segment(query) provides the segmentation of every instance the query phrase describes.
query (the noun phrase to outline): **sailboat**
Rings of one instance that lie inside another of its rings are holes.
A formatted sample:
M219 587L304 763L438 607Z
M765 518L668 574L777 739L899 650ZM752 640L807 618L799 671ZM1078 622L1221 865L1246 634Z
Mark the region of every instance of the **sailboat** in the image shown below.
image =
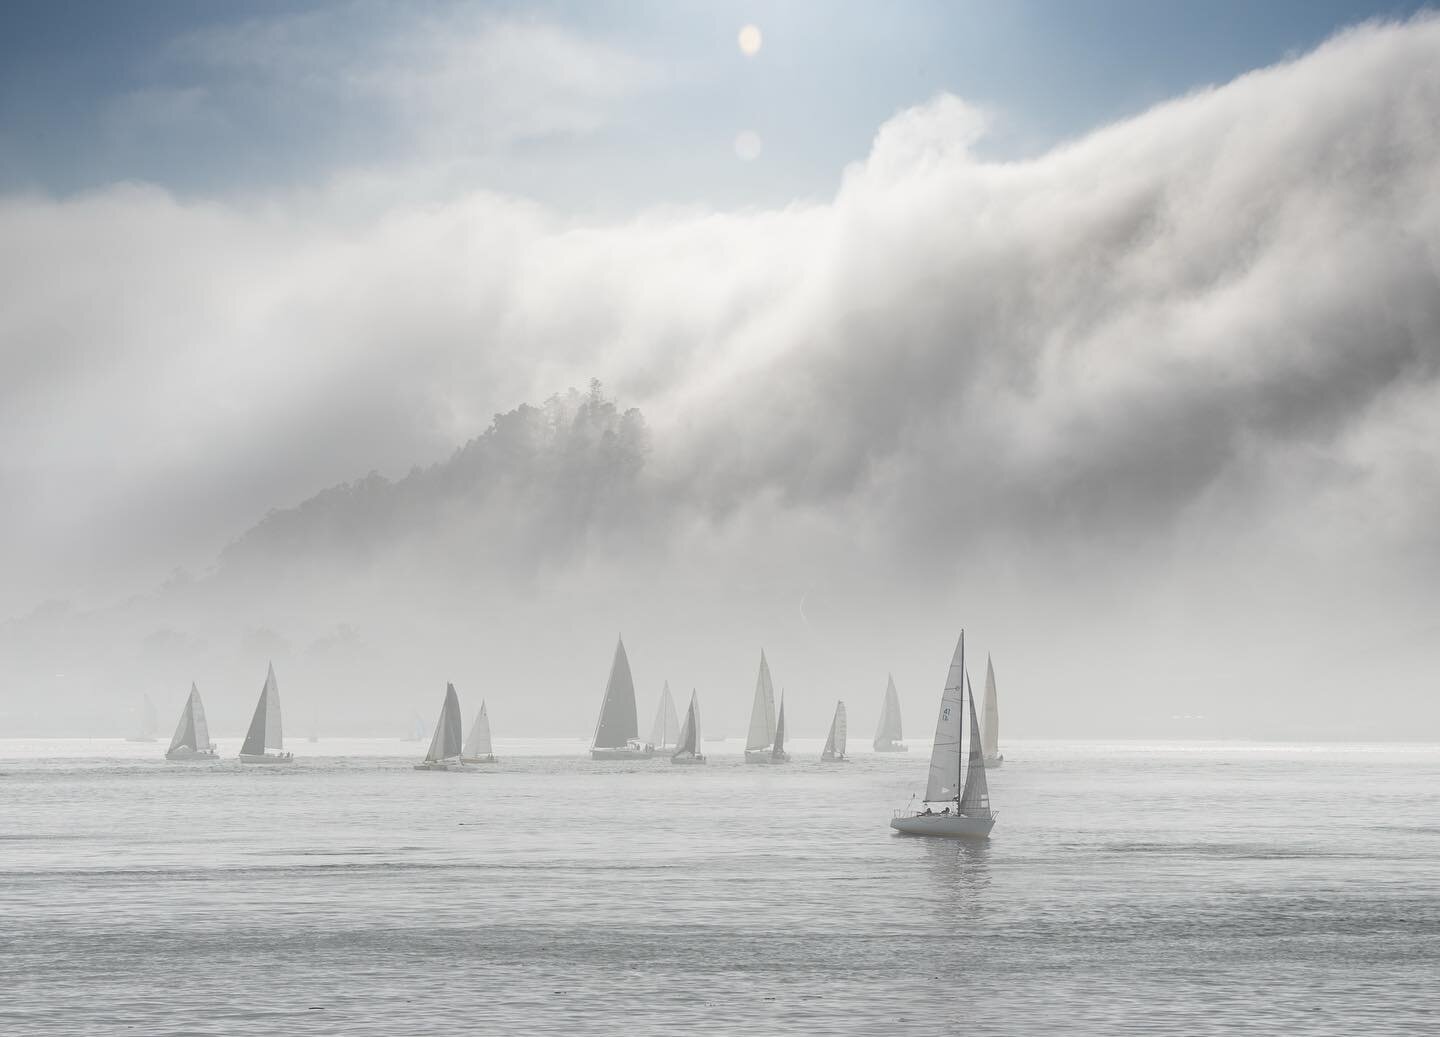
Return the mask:
M840 700L837 704L828 735L821 757L822 762L849 762L846 752L847 742L847 716L844 702Z
M785 724L784 698L782 689L781 701L775 731L774 742L768 762L772 764L790 763L790 756L784 749Z
M496 762L493 750L490 725L486 704L482 699L482 704L476 716L462 750L461 762L465 764L492 764Z
M985 692L982 716L982 745L984 752L984 761L987 767L997 767L1003 764L1004 758L998 748L999 714L995 678L992 659L987 654L987 668Z
M173 738L165 755L166 760L213 760L217 758L216 746L210 741L204 708L196 686L193 682Z
M671 756L672 765L691 765L706 764L707 758L701 751L702 741L700 717L697 692L692 689L692 694L678 738L678 744L675 751Z
M633 681L628 660L622 640L617 639L617 645L590 754L594 760L650 759L653 755L653 746L641 744L638 738L638 722Z
M745 759L747 763L769 763L776 733L776 719L773 686L766 656L762 648L752 711L745 748Z
M920 835L986 838L993 827L996 815L990 808L983 750L973 694L966 672L964 634L963 629L953 656L941 702L933 745L923 812L896 811L890 822L891 827L902 833ZM961 754L966 706L968 710L968 754ZM930 804L946 804L941 811L935 811Z
M440 714L424 761L414 765L414 769L424 771L458 771L466 769L462 761L462 721L458 699L453 683L448 683Z
M662 694L650 736L650 744L657 753L663 752L669 754L674 752L679 741L680 723L672 695L667 680L663 688Z
M872 745L875 752L908 752L908 747L902 741L901 715L899 699L892 675L887 675L887 686L879 726Z
M422 741L431 734L424 720L419 713L412 710L412 715L409 733L402 737L402 741Z
M155 706L147 693L143 697L139 730L135 735L127 736L126 741L131 742L152 742L156 740L155 736L158 729L158 716Z
M271 663L249 728L238 757L242 763L263 764L287 764L293 762L293 754L283 751L283 732L277 680Z

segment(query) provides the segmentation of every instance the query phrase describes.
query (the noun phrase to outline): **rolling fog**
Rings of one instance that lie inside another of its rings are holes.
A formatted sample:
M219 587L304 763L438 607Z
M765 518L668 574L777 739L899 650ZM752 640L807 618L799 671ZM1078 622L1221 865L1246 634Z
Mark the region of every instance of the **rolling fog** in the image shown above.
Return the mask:
M835 172L833 194L773 208L660 207L625 217L580 217L518 195L475 190L377 203L345 179L237 199L128 183L62 196L15 191L0 198L0 660L0 734L128 734L146 692L168 729L194 679L219 736L240 734L272 658L292 731L318 709L323 734L402 734L413 709L432 719L449 679L469 711L487 698L496 735L590 735L618 633L626 638L645 730L662 684L701 691L709 736L742 735L762 646L795 736L819 736L843 697L856 740L869 739L893 671L912 738L928 738L955 633L967 628L977 681L993 652L1007 737L1440 738L1440 548L1440 19L1355 28L1297 59L1163 104L1020 161L976 155L996 115L944 94L878 125L867 157Z

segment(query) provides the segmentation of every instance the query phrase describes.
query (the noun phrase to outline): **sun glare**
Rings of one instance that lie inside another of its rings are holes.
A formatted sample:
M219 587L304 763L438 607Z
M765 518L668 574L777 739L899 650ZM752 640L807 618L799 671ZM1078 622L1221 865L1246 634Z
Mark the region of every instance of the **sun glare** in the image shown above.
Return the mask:
M738 45L741 52L748 57L754 57L760 50L763 42L761 33L758 27L753 24L747 24L740 29L738 36Z

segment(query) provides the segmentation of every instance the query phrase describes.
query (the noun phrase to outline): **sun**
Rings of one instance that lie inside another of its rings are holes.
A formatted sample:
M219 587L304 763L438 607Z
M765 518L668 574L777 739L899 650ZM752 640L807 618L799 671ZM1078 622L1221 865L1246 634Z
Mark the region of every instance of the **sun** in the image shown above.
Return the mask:
M763 41L760 29L755 24L746 24L739 32L737 40L740 51L747 57L753 57L760 51Z

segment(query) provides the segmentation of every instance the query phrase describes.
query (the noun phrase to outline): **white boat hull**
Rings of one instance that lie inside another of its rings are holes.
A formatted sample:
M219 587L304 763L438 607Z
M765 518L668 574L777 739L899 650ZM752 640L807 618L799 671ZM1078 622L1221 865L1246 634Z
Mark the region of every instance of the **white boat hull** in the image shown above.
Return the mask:
M413 769L420 771L460 772L467 769L463 763L458 760L442 760L440 761L423 761L413 765Z
M592 748L591 757L593 761L620 761L650 759L654 757L653 749L645 748L619 747L621 748Z
M837 763L842 764L851 762L847 756L830 754L822 754L821 762L828 763Z
M702 754L695 754L685 753L670 756L671 763L675 765L701 765L707 763L707 758Z
M496 757L492 754L488 754L481 756L462 756L460 762L466 765L485 765L498 763Z
M997 768L1003 765L1005 757L1001 754L994 756L985 756L984 763L987 769Z
M218 754L214 748L203 750L195 750L183 747L166 753L165 758L170 761L213 761L218 759Z
M249 764L272 765L289 764L293 763L293 755L289 753L277 754L247 754L241 753L238 758L241 763Z
M995 817L973 817L956 814L902 814L891 817L890 826L902 834L957 838L988 838L995 822Z

